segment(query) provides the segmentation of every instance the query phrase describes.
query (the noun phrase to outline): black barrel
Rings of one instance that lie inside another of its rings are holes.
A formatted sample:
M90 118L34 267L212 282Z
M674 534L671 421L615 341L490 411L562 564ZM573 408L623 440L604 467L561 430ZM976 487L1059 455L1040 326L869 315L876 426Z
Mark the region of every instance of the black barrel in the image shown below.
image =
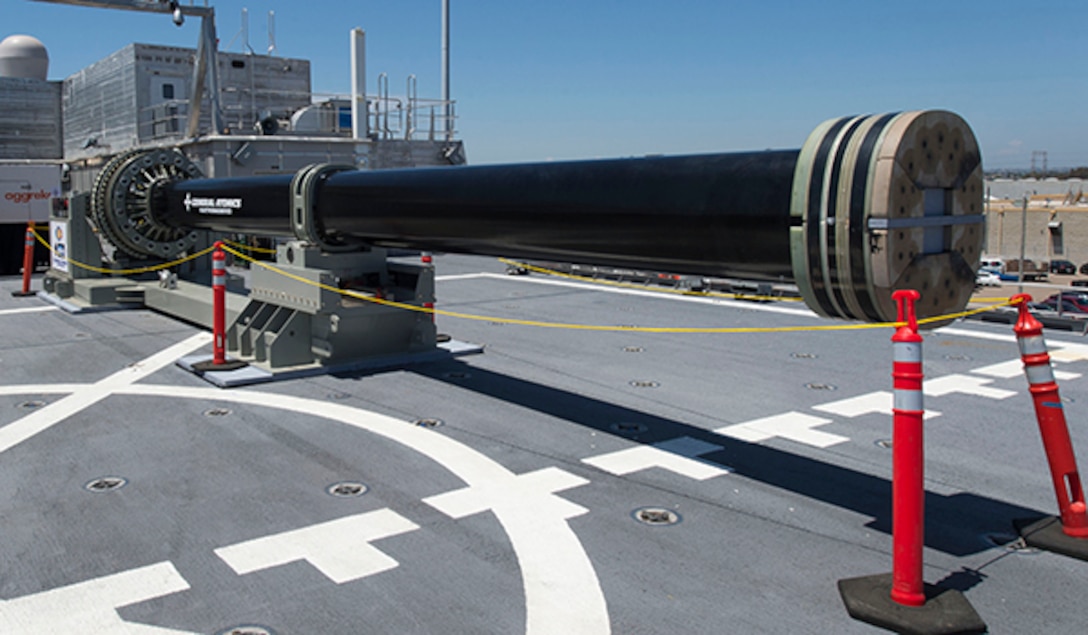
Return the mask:
M742 275L778 279L791 277L789 235L791 186L799 151L768 151L764 152L507 165L332 172L315 186L315 216L320 229L330 237L349 237L380 246L657 269L671 272L721 276ZM164 220L174 226L249 233L290 234L290 177L273 176L179 181L168 185Z
M359 244L607 265L711 276L731 276L767 280L794 280L807 305L821 315L869 321L896 320L893 290L910 288L922 292L917 314L922 318L961 310L970 299L984 235L981 158L974 134L960 116L944 111L914 111L828 120L814 129L800 150L506 165L372 170L312 165L291 176L191 179L198 171L181 153L163 150L120 156L96 183L95 218L106 236L130 253L171 258L195 245L196 229L296 237L331 250Z

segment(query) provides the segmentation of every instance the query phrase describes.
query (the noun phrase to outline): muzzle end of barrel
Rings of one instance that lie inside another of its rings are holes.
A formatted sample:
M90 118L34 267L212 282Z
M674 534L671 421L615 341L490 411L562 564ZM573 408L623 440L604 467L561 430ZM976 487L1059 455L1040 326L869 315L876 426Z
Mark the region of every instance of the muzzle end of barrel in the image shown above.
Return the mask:
M977 141L968 124L955 113L935 110L840 118L824 122L811 134L801 151L795 172L791 202L791 257L795 280L806 303L821 316L873 322L895 322L896 307L891 294L898 289L915 289L922 295L917 307L920 320L962 311L971 297L985 233L982 162ZM929 328L948 321L926 323Z

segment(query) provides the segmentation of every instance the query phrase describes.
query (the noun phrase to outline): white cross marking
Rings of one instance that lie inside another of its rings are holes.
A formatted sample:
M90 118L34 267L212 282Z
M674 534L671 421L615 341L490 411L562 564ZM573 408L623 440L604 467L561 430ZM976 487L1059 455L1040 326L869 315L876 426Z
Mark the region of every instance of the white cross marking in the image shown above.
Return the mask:
M587 484L589 481L554 467L550 467L529 473L497 479L472 487L468 487L422 499L426 503L453 518L461 518L499 507L534 509L541 517L548 515L555 518L568 519L588 513L587 509L558 497L553 493Z
M281 565L298 560L305 560L334 582L341 584L398 567L396 561L372 546L370 542L419 529L417 525L388 509L374 511L338 519L217 549L215 553L240 575Z
M582 459L583 462L616 475L624 475L655 467L661 468L697 480L705 480L721 475L730 473L731 470L707 463L696 458L700 455L720 450L723 447L688 437L680 437L651 445L644 445Z
M852 418L867 414L891 414L894 402L893 393L889 391L877 391L867 394L814 406L813 409L835 415ZM924 410L924 419L931 419L942 415L940 411Z
M1013 396L1017 392L991 387L987 387L982 384L992 383L992 379L983 378L959 374L953 374L924 381L923 389L926 396L942 396L953 393L958 393L1000 399L1004 399Z
M750 442L756 442L778 437L821 448L825 448L848 440L850 438L811 429L816 426L828 424L831 420L793 411L754 420L717 429L715 433Z

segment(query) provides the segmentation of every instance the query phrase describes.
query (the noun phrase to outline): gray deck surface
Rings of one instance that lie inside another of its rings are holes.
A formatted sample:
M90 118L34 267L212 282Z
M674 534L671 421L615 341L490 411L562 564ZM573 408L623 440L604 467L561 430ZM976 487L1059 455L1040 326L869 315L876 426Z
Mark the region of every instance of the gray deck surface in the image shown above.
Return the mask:
M220 390L174 366L176 358L210 350L209 338L196 328L145 310L69 315L35 298L12 298L20 280L0 280L0 563L0 633L243 633L310 634L323 633L617 633L864 633L876 630L847 617L836 580L891 571L890 498L891 451L877 443L891 436L890 390L891 330L696 335L547 329L438 317L439 331L486 347L482 354L399 370L300 379L241 389ZM962 590L994 633L1082 632L1088 622L1088 562L1002 545L1013 540L1012 519L1056 513L1056 506L1026 384L1009 326L963 321L925 337L927 488L926 581ZM489 316L585 324L656 326L802 326L827 324L796 303L761 304L642 294L535 276L509 278L492 258L438 257L438 308ZM1047 333L1082 470L1088 459L1088 340L1066 333ZM665 527L641 524L632 513L643 506L671 509L682 521ZM337 498L325 490L339 481L364 483L366 494ZM128 479L123 488L91 492L85 485L107 475ZM412 425L420 418L440 418L439 428Z

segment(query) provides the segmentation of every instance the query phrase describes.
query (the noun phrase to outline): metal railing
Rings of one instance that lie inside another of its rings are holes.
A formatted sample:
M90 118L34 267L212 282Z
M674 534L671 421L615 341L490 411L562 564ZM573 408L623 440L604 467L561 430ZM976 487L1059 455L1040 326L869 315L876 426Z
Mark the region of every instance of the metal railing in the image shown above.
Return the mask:
M279 123L279 128L284 134L351 137L351 99L349 95L301 93L286 91L252 91L247 88L232 87L222 90L221 105L225 122L229 129L237 134L260 134L255 128L262 112L269 112ZM388 76L383 73L378 77L378 94L366 96L368 137L372 140L452 140L455 133L455 102L448 103L439 99L419 99L416 75L407 77L405 96L390 95ZM183 137L191 105L187 99L173 99L142 109L138 118L138 137L143 140L159 140ZM291 124L292 117L304 108L311 107L328 109L314 115L316 129L294 130Z

